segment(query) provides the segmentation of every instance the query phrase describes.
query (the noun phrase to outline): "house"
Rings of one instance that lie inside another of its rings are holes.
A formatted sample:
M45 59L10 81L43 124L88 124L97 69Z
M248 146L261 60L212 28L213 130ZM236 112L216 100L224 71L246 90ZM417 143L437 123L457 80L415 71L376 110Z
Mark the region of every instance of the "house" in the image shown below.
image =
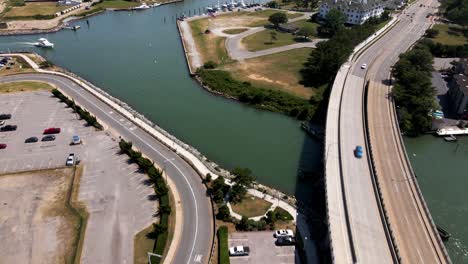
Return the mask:
M457 115L462 116L466 116L468 113L468 58L463 58L465 59L461 59L455 69L456 74L454 76L452 82L451 80L450 88L448 93L451 100L453 109Z
M60 0L56 3L58 3L58 5L69 5L73 6L82 4L82 0Z
M325 19L329 11L333 9L337 9L344 13L346 17L346 24L363 24L367 20L372 17L380 17L384 10L385 5L383 1L379 0L323 0L320 6L319 11L319 18Z

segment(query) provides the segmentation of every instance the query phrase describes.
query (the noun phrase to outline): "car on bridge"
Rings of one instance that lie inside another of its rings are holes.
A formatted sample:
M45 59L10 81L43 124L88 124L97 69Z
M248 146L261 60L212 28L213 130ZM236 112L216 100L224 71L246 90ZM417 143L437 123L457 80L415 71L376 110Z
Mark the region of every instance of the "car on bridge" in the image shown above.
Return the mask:
M354 151L355 157L360 158L362 158L363 154L363 150L362 146L358 145L358 147L357 145Z

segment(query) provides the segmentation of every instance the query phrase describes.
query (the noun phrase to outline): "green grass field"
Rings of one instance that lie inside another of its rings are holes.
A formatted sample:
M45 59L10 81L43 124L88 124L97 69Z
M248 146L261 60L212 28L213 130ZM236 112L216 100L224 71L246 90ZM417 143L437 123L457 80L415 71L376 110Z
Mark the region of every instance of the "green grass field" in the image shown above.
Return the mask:
M202 58L203 62L212 61L216 63L221 64L230 61L230 57L228 56L227 51L225 47L225 38L223 37L214 36L212 33L206 35L204 32L208 27L208 20L203 19L191 21L189 24L191 28L192 34L196 43L197 48Z
M3 93L11 93L28 91L47 90L52 90L53 88L52 86L47 83L42 82L30 81L19 81L21 82L16 82L4 83L0 84L0 94Z
M242 202L235 204L231 204L233 211L243 216L250 217L260 216L266 213L269 208L271 207L271 203L262 199L248 195L247 194L243 201Z
M242 42L245 46L247 50L252 51L256 51L263 50L271 48L279 47L296 43L296 36L289 33L280 32L276 30L271 29L267 29L248 36L243 39L242 38ZM275 33L276 40L272 40L272 33Z
M455 25L441 24L437 24L432 27L440 32L438 34L433 40L435 42L447 45L461 45L468 44L468 42L467 38L463 35L462 28L461 26Z
M239 34L248 30L249 29L243 28L235 28L233 29L227 29L223 31L223 33L233 35Z
M68 8L67 6L59 6L54 2L39 2L37 3L27 3L23 6L13 6L10 10L5 13L3 17L7 19L22 18L31 17L39 15L45 16L49 16Z
M119 0L106 0L94 6L96 7L107 8L111 8L122 9L135 7L140 5L140 3L138 2L129 1Z

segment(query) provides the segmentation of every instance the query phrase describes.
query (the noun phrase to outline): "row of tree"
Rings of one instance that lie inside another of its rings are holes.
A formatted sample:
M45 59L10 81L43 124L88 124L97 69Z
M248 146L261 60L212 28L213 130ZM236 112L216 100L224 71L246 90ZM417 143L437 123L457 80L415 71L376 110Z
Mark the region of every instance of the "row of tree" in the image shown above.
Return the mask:
M389 19L388 13L384 13L380 18L376 18L370 19L362 25L358 25L350 27L345 27L346 16L341 11L334 9L327 14L324 24L319 27L318 34L323 37L330 37L328 41L321 42L317 44L317 48L313 50L301 73L304 85L316 87L324 84L328 84L332 82L337 72L341 66L347 59L353 51L354 47L371 35L377 30L379 24L384 22Z
M431 128L431 117L428 112L436 107L434 96L435 96L435 90L432 86L431 79L431 73L433 70L432 64L433 58L431 53L427 47L422 45L418 45L411 50L401 55L399 60L393 68L393 75L396 81L392 93L398 109L399 121L401 130L412 135L416 135L423 133Z
M60 99L62 101L75 111L80 117L86 121L88 125L93 126L98 129L101 130L103 129L102 125L97 121L96 117L92 115L74 102L75 101L70 99L58 90L57 89L53 89L52 91L53 95Z
M140 170L148 175L147 183L153 186L155 193L155 197L159 202L158 210L155 214L155 216L159 216L159 223L153 223L153 230L147 234L148 238L156 240L154 249L154 253L161 255L164 251L168 235L169 216L172 210L169 201L169 190L167 185L163 178L163 171L155 167L153 162L147 158L143 157L140 151L133 150L133 143L121 139L119 143L119 147L122 153L127 154L132 162L134 162L139 166Z
M464 26L468 26L468 1L464 0L444 0L442 2L445 9L445 17L453 22Z

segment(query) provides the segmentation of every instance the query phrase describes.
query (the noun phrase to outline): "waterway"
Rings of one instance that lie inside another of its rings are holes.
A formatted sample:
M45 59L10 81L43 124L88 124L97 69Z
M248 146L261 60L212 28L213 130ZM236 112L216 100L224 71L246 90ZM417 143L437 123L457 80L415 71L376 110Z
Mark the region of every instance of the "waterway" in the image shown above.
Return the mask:
M226 99L211 95L200 87L188 74L184 55L175 22L175 15L198 13L205 6L214 4L215 1L202 1L196 0L173 4L138 12L108 12L74 23L82 27L77 31L65 30L49 34L0 37L0 50L31 50L39 53L52 62L73 72L92 82L116 97L122 100L175 136L198 149L205 155L225 168L246 167L251 169L259 182L272 186L290 194L297 194L296 185L297 169L314 170L320 162L320 149L318 144L310 139L301 131L299 122L283 115L257 110ZM48 50L36 48L30 45L40 37L45 37L55 44L55 48Z
M416 138L405 138L405 143L408 154L418 179L418 181L435 223L451 233L452 237L445 245L452 259L453 263L468 263L468 193L466 189L468 185L468 137L460 137L458 142L446 142L441 138L428 135Z

